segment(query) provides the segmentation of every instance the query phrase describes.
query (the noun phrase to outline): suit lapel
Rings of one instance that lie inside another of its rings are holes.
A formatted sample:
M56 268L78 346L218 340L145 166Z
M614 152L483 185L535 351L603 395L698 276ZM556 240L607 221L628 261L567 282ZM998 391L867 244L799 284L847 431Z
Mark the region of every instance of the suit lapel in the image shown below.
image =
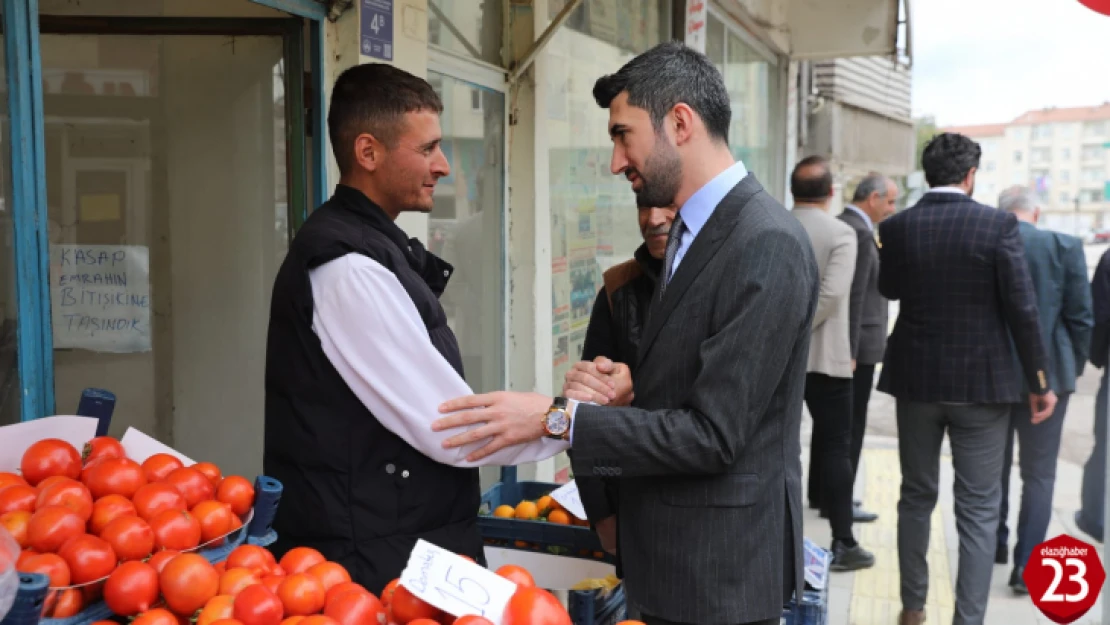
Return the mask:
M725 196L701 230L684 256L667 287L663 299L659 300L659 290L662 280L657 282L649 312L649 317L640 342L637 360L642 362L666 321L674 311L685 293L718 250L727 235L734 227L741 211L750 199L764 189L750 172L744 179Z

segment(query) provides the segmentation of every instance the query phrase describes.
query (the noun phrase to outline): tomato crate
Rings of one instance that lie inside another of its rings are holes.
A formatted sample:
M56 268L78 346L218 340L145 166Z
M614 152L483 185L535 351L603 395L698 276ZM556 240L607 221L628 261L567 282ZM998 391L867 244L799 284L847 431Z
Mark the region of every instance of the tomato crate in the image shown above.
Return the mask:
M586 590L571 590L568 594L568 611L574 625L614 625L626 619L627 612L623 584L617 586L606 595L602 589Z
M500 505L515 506L522 501L539 499L562 485L552 483L531 481L519 482L515 480L515 471L502 470L502 481L494 485L482 495L478 521L478 525L484 541L489 546L541 552L556 555L615 563L613 557L604 551L597 536L590 527L556 524L540 520L528 520L493 517L492 513Z

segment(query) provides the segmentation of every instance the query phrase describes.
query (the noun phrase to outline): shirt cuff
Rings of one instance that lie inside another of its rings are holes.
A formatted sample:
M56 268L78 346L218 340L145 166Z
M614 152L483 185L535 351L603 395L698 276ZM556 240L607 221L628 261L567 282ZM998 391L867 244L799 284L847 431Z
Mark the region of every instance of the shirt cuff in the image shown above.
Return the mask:
M568 400L569 408L568 412L570 416L571 420L569 435L569 443L573 448L574 434L574 428L576 421L576 412L580 403L584 403L590 405L597 406L596 402L580 402L576 400Z

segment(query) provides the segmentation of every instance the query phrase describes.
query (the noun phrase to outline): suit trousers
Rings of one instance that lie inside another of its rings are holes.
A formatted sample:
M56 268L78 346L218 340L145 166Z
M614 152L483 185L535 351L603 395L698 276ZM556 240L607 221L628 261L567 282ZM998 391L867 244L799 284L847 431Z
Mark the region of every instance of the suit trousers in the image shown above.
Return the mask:
M853 393L851 435L851 458L853 477L858 476L858 470L867 423L868 406L874 383L875 364L867 364L857 363L852 385Z
M808 373L806 377L805 401L813 421L811 448L818 448L817 457L811 456L810 482L813 486L816 473L817 503L823 510L827 510L834 539L841 540L854 544L852 495L854 478L851 465L852 378L837 378L819 373Z
M1001 484L1001 500L996 544L1005 551L1009 535L1007 523L1009 508L1009 492L1015 432L1020 445L1019 460L1022 488L1017 528L1017 539L1013 554L1015 568L1025 566L1035 546L1044 541L1052 514L1052 504L1058 458L1064 419L1071 393L1061 393L1051 418L1034 426L1029 403L1014 404L1011 409L1011 422L1004 454Z
M1081 507L1078 514L1087 530L1096 531L1098 538L1102 538L1104 533L1105 470L1106 466L1107 449L1108 395L1110 391L1110 368L1105 366L1095 404L1094 447L1084 467L1081 489Z
M931 516L937 502L941 448L946 430L949 436L955 479L954 483L955 509L959 539L959 558L956 588L956 607L953 625L973 625L983 623L990 591L1000 499L1000 484L1010 409L1010 404L957 404L926 403L897 400L897 419L902 480L898 512L897 538L903 610L920 610L924 608L928 591L929 574L926 557L929 545Z

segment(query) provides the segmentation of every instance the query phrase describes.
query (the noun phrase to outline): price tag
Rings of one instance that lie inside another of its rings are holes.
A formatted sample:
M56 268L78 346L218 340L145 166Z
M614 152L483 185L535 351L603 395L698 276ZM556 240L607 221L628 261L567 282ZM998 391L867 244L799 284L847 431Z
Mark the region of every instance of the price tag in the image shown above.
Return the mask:
M419 539L400 578L400 584L422 600L454 616L479 615L491 621L496 625L501 625L506 607L517 589L516 584L451 552Z
M1035 546L1023 573L1023 577L1034 605L1046 616L1056 623L1067 624L1079 619L1093 607L1105 581L1106 574L1096 548L1085 542L1067 535L1061 535Z
M586 520L587 518L576 483L573 480L550 493L551 497L560 504L568 511L579 519Z

